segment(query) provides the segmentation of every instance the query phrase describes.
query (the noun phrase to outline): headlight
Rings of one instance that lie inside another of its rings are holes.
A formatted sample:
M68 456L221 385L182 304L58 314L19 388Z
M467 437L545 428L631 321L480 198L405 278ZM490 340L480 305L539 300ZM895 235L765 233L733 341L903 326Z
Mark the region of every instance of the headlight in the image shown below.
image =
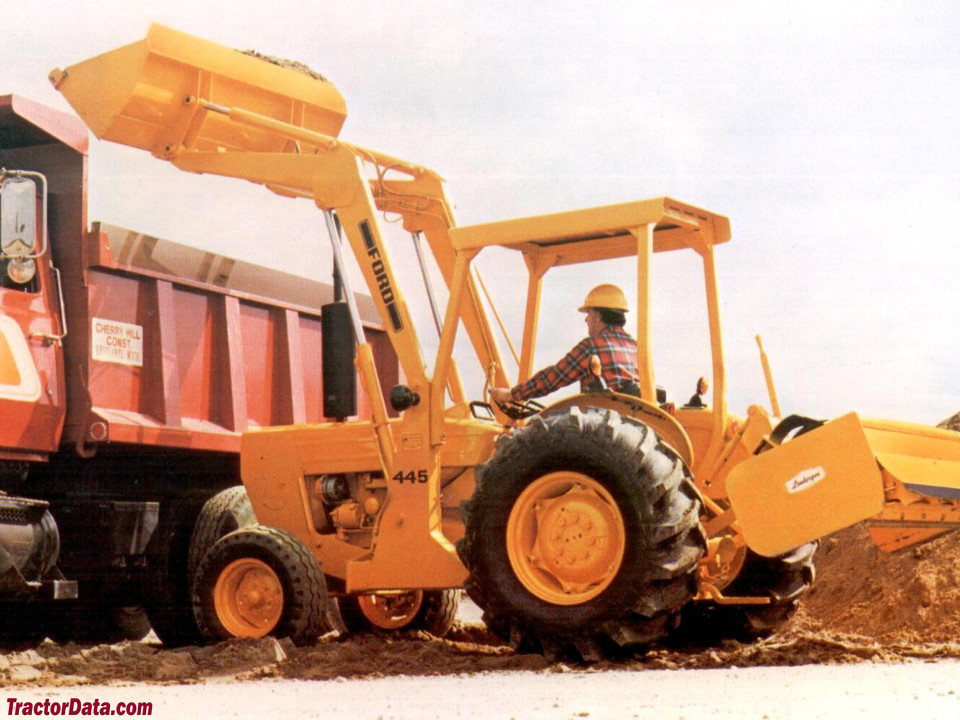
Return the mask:
M36 273L36 261L30 258L11 258L8 263L7 268L8 277L16 284L25 284L30 282L34 277Z

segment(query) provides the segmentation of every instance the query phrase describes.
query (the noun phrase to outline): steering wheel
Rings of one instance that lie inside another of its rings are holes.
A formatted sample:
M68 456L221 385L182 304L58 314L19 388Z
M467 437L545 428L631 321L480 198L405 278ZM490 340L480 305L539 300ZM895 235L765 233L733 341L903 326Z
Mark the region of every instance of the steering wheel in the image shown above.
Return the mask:
M538 414L544 410L545 406L534 400L528 400L524 401L513 401L506 403L496 402L497 406L504 415L513 420L523 420Z

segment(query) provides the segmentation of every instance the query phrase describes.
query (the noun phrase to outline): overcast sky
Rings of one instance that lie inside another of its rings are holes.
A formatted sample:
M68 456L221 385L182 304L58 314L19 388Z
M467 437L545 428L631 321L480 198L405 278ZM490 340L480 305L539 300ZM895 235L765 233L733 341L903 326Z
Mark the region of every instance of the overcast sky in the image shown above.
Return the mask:
M433 168L445 176L461 224L667 195L730 217L734 240L718 252L731 411L742 415L750 403L768 405L754 335L763 334L784 411L829 418L853 409L868 415L935 423L960 409L957 230L952 214L960 205L960 42L960 6L953 2L523 2L355 2L276 0L272 2L48 0L42 3L5 3L0 93L15 92L58 108L69 108L45 79L48 72L143 37L153 21L227 45L303 61L328 76L346 97L349 114L341 137ZM186 176L143 153L94 141L90 153L90 217L323 279L330 277L317 213L308 202L284 200L243 182ZM710 375L701 280L690 259L658 259L654 291L657 380L679 401L689 397L698 374ZM635 270L622 265L585 268L548 279L549 314L536 362L552 362L585 333L577 307L590 286L611 280L635 289ZM523 297L521 273L481 256L481 268L509 316ZM425 345L434 334L420 315ZM422 295L408 291L417 307Z

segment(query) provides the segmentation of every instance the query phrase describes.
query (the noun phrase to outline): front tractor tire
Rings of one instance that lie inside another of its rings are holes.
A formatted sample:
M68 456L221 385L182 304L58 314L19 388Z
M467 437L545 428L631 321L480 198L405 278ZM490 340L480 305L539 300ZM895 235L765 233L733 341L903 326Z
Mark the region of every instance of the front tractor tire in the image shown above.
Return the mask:
M541 653L551 659L596 660L650 644L671 631L681 609L696 594L698 563L707 546L700 520L702 501L683 462L650 428L612 411L573 409L539 418L499 442L495 457L477 469L475 495L462 506L467 531L456 547L470 574L465 587L473 600L483 609L485 623L520 652Z
M341 596L337 601L344 627L348 633L370 633L382 635L421 630L438 637L444 637L453 626L459 605L460 592L456 590L413 590L399 593L368 593Z
M326 612L328 597L323 571L314 555L293 535L275 528L253 525L230 533L214 544L200 563L193 587L193 609L198 628L206 642L217 642L232 638L288 637L297 645L310 644L330 630Z

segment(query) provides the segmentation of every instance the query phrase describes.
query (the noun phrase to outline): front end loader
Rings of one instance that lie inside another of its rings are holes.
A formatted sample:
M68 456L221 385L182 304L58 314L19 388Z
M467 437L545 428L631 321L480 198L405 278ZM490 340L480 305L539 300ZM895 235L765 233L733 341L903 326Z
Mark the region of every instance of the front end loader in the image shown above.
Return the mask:
M338 598L347 627L391 631L418 627L442 634L454 619L456 591L464 586L483 610L486 624L519 650L590 660L641 647L685 628L697 637L759 637L787 621L812 579L817 538L867 518L880 546L892 551L959 526L960 440L945 431L847 416L825 423L793 416L777 423L758 405L739 418L728 413L714 251L731 237L727 218L666 197L459 228L439 175L426 168L338 138L346 107L330 82L155 25L144 40L51 74L51 79L98 137L146 150L183 170L246 179L287 197L309 199L321 210L346 301L323 310L333 320L323 331L342 340L324 348L325 366L354 366L372 405L371 421L354 420L348 390L327 379L328 423L257 429L243 435L241 474L257 522L216 539L193 571L193 609L206 639L283 633L307 642L331 626L324 610L327 594ZM552 268L609 260L636 264L639 398L606 391L576 395L547 407L500 407L468 398L453 353L462 325L488 387L511 385L490 316L493 307L473 266L478 254L492 247L519 254L529 273L518 379L532 375L544 278ZM676 407L657 399L650 332L652 257L663 252L691 252L701 260L710 332L713 407ZM421 259L428 247L448 288L447 308L441 309L424 273L440 337L432 372L428 371L406 299L397 281L389 240L377 220L381 212L399 216ZM345 243L352 251L401 364L404 382L383 397L374 356L360 326L342 254Z

